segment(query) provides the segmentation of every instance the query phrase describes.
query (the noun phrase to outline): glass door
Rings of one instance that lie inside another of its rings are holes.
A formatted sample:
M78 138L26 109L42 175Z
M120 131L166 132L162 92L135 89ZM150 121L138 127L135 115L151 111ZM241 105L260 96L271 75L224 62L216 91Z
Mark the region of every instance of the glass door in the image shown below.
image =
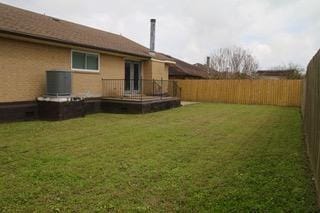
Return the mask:
M140 80L141 76L140 69L140 63L138 62L132 62L129 61L125 62L125 92L128 94L136 94L140 92Z

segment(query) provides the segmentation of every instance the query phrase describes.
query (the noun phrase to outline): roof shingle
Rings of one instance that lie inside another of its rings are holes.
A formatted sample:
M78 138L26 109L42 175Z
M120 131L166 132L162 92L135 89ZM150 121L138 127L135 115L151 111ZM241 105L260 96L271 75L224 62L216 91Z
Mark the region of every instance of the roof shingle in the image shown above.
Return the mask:
M174 61L177 64L170 64L169 67L169 75L184 76L193 76L203 78L209 78L208 72L204 69L188 63L179 59L175 58L171 56L160 53L157 53L168 58Z
M154 57L149 54L149 49L123 36L92 28L82 25L40 14L18 8L0 3L0 32L12 33L27 36L31 36L36 38L50 40L58 42L61 42L78 46L90 47L90 48L103 50L145 57ZM158 58L155 55L154 58Z

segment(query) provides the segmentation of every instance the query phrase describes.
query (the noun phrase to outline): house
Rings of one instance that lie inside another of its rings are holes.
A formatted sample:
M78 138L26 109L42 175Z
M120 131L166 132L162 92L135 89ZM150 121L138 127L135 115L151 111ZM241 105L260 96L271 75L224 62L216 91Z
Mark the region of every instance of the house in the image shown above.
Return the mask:
M205 69L209 71L209 78L212 79L217 80L234 79L252 79L253 77L249 74L236 72L218 71L213 68L212 67L208 68L210 66L203 64L198 63L193 66L196 66L202 69Z
M275 80L287 79L291 78L291 76L295 75L295 70L293 69L288 69L284 70L258 70L256 73L256 78L258 79Z
M168 72L170 65L175 64L174 60L154 51L154 30L151 34L151 50L121 35L111 33L52 17L36 13L0 3L0 120L7 115L19 117L28 114L32 117L36 110L36 99L46 93L46 70L66 70L72 72L72 96L85 97L92 100L96 99L100 101L101 97L113 96L122 97L126 94L143 94L146 89L143 84L142 79L146 81L152 81L149 86L149 90L160 87L160 83L154 82L156 80L168 81L169 77ZM151 29L155 29L155 20L151 19ZM161 88L161 95L169 89ZM113 87L109 88L112 83Z
M168 55L162 54L164 56L174 61L176 63L169 64L169 79L173 79L171 80L178 79L207 79L209 78L208 71L204 68L193 65L181 60Z

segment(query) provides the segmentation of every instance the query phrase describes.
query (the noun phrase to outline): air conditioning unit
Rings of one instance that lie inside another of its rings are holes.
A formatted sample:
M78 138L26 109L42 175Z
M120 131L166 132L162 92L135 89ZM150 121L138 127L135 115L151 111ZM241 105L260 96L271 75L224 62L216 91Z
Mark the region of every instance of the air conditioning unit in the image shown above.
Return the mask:
M48 70L46 73L46 95L49 96L70 96L71 94L71 86L72 78L71 73L70 71L58 70Z

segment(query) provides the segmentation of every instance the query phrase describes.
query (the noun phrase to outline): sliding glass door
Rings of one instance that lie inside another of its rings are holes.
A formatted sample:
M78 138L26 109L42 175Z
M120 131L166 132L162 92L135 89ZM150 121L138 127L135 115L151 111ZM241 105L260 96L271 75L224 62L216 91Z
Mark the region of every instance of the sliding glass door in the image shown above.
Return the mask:
M138 62L125 61L125 92L128 93L139 93L140 91L140 86L141 72L140 63Z

